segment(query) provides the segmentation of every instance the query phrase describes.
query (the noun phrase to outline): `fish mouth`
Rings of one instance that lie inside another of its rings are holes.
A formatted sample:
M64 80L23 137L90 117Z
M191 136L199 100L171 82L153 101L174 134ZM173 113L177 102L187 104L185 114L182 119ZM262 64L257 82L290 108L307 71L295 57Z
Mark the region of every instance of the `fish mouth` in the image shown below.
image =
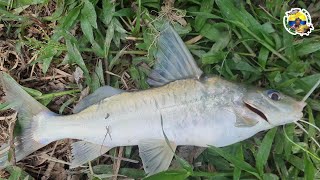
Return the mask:
M244 102L245 106L250 110L258 115L267 122L269 123L269 122L265 114L261 111L255 107L251 105L248 103Z

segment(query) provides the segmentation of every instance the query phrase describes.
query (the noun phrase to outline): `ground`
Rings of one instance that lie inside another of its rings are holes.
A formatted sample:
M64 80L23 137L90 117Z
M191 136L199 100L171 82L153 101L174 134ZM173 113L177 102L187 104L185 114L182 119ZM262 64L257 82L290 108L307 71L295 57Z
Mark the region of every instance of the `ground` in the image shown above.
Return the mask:
M226 79L260 87L276 89L298 99L302 99L320 77L320 36L319 32L320 2L314 1L289 1L277 0L272 3L266 0L252 1L229 1L215 0L189 1L125 0L119 1L97 0L84 0L80 1L68 0L29 0L0 0L0 70L8 73L22 85L28 92L52 111L62 114L71 114L73 108L81 99L101 86L108 85L125 90L141 90L150 88L146 82L147 77L154 63L153 55L156 49L155 41L157 37L156 26L166 21L170 21L187 45L200 67L207 75L216 74ZM263 132L250 139L225 148L209 148L199 155L199 148L186 155L182 149L178 155L185 158L189 162L179 167L179 161L174 164L176 170L158 175L159 179L177 178L204 179L234 179L253 178L257 179L298 178L315 179L320 178L319 148L314 140L319 141L319 132L313 127L303 123L307 133L293 124ZM87 179L111 177L121 179L128 178L139 179L145 176L138 153L137 147L122 147L116 148L89 164L73 170L69 169L68 163L70 159L70 143L75 140L68 139L55 142L34 153L14 166L0 171L0 177L17 179L27 176L37 179ZM285 29L282 21L286 11L297 6L308 10L315 30L308 36L291 35ZM8 109L10 105L1 100L0 109L0 145L13 139L13 128L17 115L13 110ZM317 88L307 100L308 104L304 111L304 120L320 127L320 92Z

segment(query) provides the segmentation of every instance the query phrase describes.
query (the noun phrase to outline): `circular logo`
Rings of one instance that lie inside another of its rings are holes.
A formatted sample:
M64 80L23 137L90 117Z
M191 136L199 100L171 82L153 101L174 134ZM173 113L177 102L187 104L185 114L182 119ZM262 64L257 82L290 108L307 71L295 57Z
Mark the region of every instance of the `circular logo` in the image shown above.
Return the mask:
M286 12L284 17L283 20L283 24L285 28L290 34L295 35L299 34L300 36L304 36L304 35L308 36L314 28L311 19L311 17L308 11L304 9L298 8L292 8L291 10Z

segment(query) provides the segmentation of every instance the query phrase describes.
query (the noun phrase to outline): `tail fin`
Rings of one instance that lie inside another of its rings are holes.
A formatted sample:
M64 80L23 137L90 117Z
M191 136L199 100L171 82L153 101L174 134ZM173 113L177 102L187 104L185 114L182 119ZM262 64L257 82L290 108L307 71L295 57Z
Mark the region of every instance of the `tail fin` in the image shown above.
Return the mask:
M26 92L22 89L20 85L9 75L3 72L0 72L0 84L5 92L5 96L4 98L6 102L12 103L13 107L18 113L18 121L16 122L21 128L20 132L15 138L15 155L17 162L33 152L41 148L47 144L42 144L34 140L32 136L35 126L33 121L33 117L41 112L50 112L48 109L33 98ZM8 165L8 155L9 145L5 144L0 149L0 170Z

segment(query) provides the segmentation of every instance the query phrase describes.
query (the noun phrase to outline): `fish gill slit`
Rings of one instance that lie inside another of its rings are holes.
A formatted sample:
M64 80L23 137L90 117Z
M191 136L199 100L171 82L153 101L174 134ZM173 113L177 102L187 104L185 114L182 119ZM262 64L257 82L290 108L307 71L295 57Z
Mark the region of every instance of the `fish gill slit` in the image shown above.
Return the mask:
M269 122L265 114L259 110L249 104L245 102L244 101L245 106L250 110L258 115L262 118L269 123Z

